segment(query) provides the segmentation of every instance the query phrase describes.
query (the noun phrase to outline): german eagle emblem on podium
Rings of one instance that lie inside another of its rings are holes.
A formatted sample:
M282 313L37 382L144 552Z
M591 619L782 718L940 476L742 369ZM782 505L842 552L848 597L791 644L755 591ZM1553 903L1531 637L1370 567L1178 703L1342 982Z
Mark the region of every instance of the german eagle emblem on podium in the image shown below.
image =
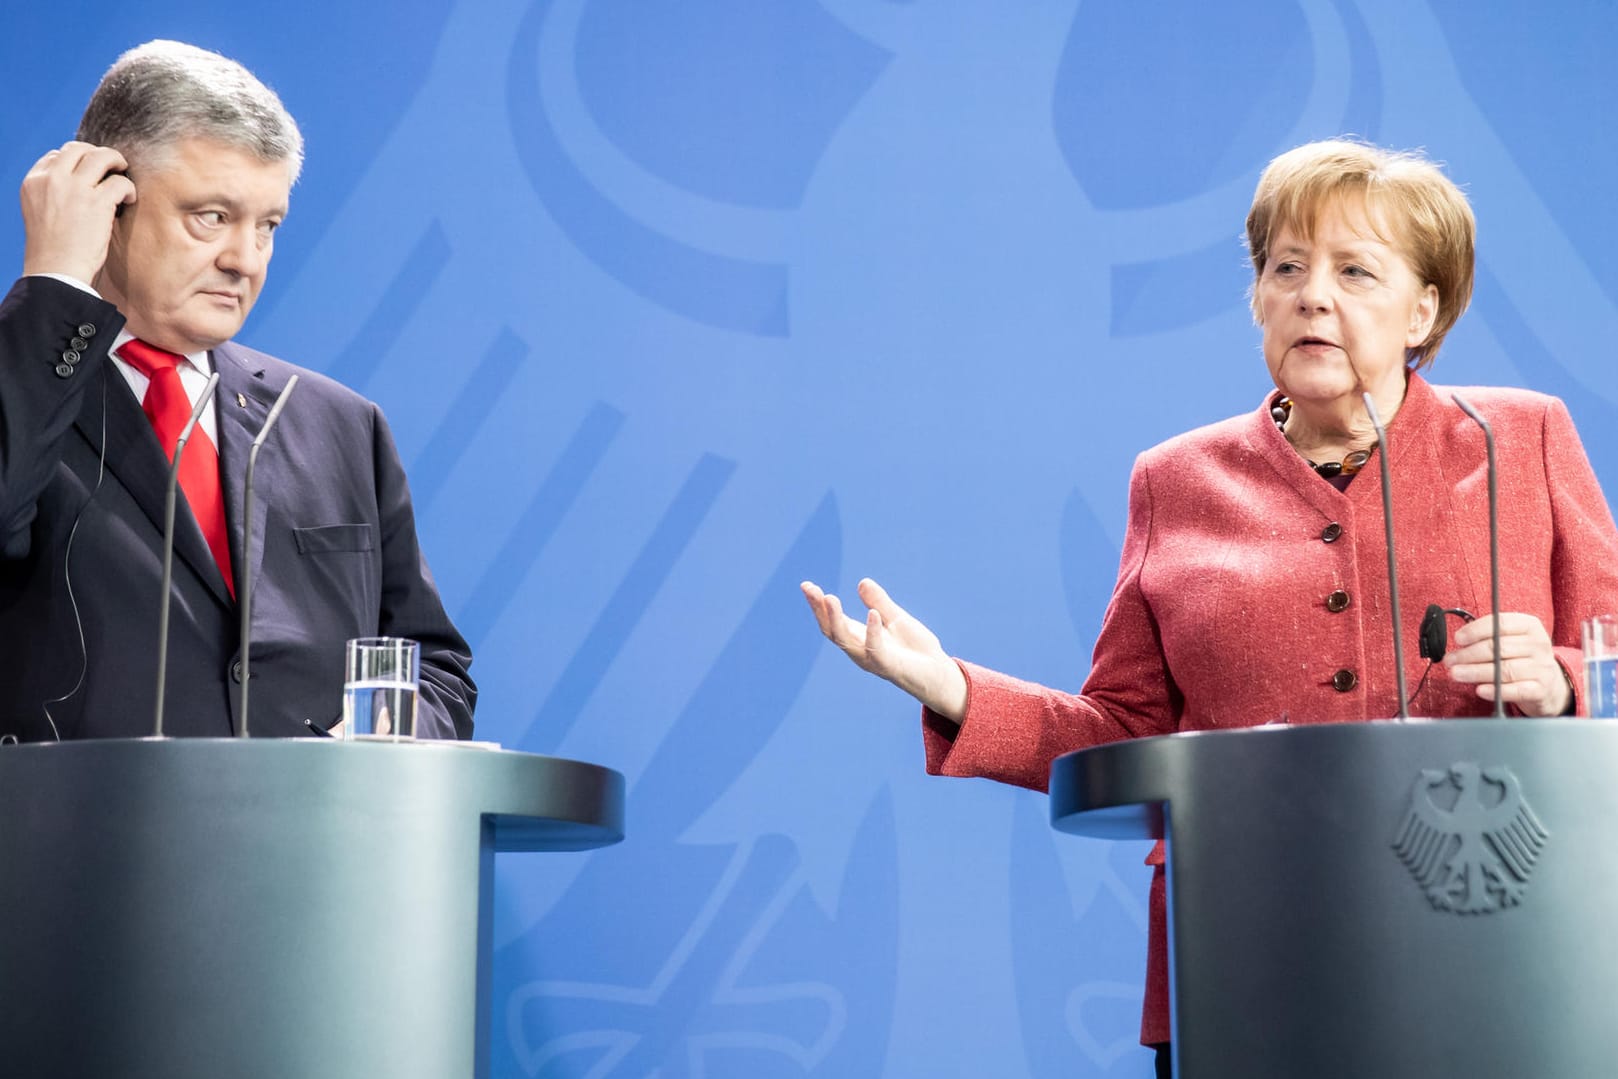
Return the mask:
M1393 847L1435 909L1468 914L1487 913L1520 904L1534 865L1549 836L1522 795L1518 778L1505 766L1483 768L1473 762L1456 762L1448 770L1424 769L1414 782L1409 805Z

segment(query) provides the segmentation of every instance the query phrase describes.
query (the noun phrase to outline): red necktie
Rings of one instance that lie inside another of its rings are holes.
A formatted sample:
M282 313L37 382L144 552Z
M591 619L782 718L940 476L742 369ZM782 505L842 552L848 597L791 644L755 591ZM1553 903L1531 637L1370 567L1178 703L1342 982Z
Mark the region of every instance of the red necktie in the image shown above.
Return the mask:
M228 590L234 598L233 576L220 486L217 450L200 423L192 430L180 465L179 482L191 510L222 573ZM185 358L137 339L128 341L118 351L119 356L150 380L141 405L171 463L179 436L190 416L193 406L184 389L176 367Z

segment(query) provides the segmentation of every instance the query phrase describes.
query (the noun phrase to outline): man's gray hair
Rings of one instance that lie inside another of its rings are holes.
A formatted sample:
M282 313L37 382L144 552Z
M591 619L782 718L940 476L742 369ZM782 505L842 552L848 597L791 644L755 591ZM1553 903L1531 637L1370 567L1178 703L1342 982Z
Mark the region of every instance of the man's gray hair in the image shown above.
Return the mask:
M128 50L117 59L102 78L81 120L77 137L81 141L117 149L134 164L158 168L175 143L186 138L207 138L244 150L267 162L286 162L293 182L301 170L304 142L296 124L276 94L240 64L217 53L175 41L155 40Z

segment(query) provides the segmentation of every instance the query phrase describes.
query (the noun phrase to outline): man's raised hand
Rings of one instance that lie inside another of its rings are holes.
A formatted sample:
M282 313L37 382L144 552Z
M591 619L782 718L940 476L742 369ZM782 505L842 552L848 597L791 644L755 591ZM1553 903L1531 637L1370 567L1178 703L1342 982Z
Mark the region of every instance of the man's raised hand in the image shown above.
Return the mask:
M124 174L128 163L118 150L70 141L40 158L22 181L20 198L26 233L23 274L59 273L90 286L106 259L118 206L136 201L135 186Z

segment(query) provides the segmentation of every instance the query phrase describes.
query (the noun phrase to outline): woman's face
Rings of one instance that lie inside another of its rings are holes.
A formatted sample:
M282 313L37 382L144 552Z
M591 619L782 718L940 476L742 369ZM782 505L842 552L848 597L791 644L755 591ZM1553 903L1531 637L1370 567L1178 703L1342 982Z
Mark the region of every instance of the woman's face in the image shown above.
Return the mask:
M1323 404L1369 392L1379 401L1402 399L1406 351L1426 341L1437 314L1437 289L1421 282L1400 251L1377 236L1362 206L1337 201L1322 208L1311 240L1283 227L1272 239L1265 268L1256 286L1265 360L1276 386L1300 405Z

